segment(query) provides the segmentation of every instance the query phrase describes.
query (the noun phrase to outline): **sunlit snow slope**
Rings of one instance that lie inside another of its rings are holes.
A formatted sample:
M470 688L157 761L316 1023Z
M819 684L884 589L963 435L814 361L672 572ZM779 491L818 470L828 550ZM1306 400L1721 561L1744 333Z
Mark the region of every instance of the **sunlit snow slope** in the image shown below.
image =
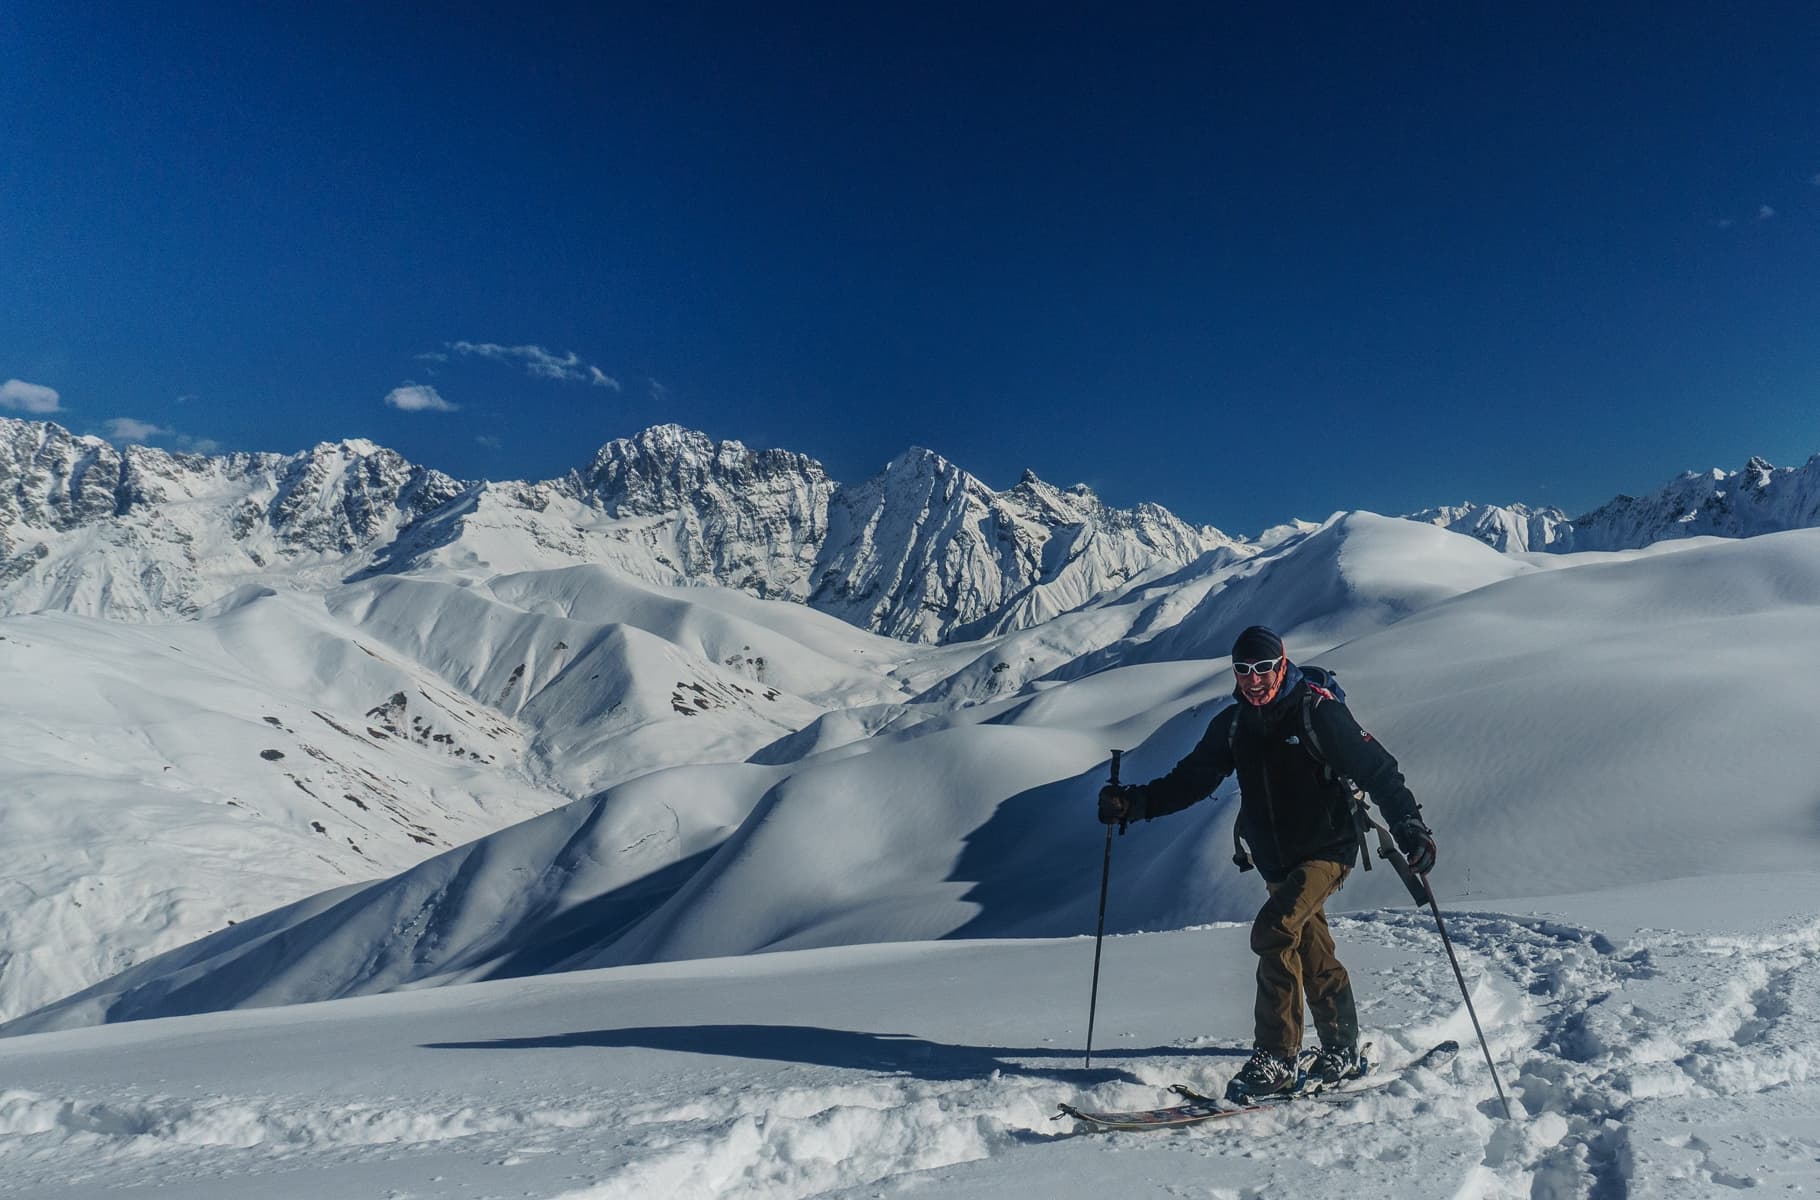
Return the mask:
M1681 545L1676 553L1555 558L1541 571L1456 534L1360 515L1337 521L1209 582L1196 601L1090 655L1133 663L1088 674L1067 658L1011 695L975 703L872 702L841 736L770 745L745 765L661 769L360 891L273 913L128 972L14 1027L35 1028L370 992L408 983L801 947L952 936L1063 935L1093 928L1101 835L1090 808L1110 747L1126 748L1125 778L1140 781L1164 770L1191 747L1226 696L1228 676L1218 660L1167 661L1159 640L1213 649L1247 620L1275 619L1346 683L1356 713L1399 757L1441 840L1443 898L1568 892L1704 873L1782 870L1810 864L1820 832L1812 822L1820 749L1802 734L1820 687L1798 667L1820 651L1820 531ZM1250 915L1258 885L1230 868L1230 784L1215 799L1120 839L1118 929L1163 928ZM1397 884L1382 870L1352 877L1338 907L1363 908L1399 902ZM1104 604L1146 611L1159 602L1141 581ZM918 673L958 648L894 665L892 679Z
M631 584L591 567L490 581L378 578L323 594L245 587L188 623L132 625L51 613L0 619L0 847L0 1013L14 1017L170 948L327 889L387 877L434 854L651 770L685 764L736 762L834 709L904 698L889 672L907 648L806 609L727 592Z

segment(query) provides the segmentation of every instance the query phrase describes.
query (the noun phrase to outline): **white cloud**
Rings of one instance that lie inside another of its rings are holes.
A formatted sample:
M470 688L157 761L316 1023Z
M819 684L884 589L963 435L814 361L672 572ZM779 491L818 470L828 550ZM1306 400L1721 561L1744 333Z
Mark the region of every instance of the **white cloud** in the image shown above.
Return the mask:
M387 394L384 403L399 410L409 412L431 411L446 412L456 411L458 407L443 398L434 387L427 385L418 385L407 381Z
M669 388L655 378L647 377L647 382L649 386L649 393L652 400L659 402L665 402L669 396Z
M1776 217L1776 210L1768 205L1761 205L1756 216L1760 220L1768 220Z
M490 435L478 435L475 439L477 443L485 448L492 450L498 450L502 448L503 442L500 438Z
M59 392L49 387L30 383L14 378L0 385L0 407L38 414L61 412Z
M507 345L458 341L449 344L449 349L458 355L479 357L503 363L520 363L531 376L566 382L580 382L621 391L619 381L583 359L572 350L560 355L538 345Z
M426 352L414 356L416 360L433 364L442 364L449 362L449 355L441 352Z
M117 442L144 442L156 437L167 435L174 431L155 424L128 417L117 417L104 422L109 440Z
M188 453L204 455L211 455L217 452L221 447L219 442L213 439L193 437L189 435L180 434L175 437L175 444L179 450Z

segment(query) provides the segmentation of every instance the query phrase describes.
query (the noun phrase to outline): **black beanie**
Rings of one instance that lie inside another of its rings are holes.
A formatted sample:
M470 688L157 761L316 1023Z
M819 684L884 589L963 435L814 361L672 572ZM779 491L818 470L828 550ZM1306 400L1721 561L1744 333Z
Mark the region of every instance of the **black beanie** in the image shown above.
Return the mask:
M1254 625L1243 631L1236 640L1232 649L1232 657L1234 661L1244 662L1261 661L1285 656L1285 647L1281 638L1269 628L1261 625Z

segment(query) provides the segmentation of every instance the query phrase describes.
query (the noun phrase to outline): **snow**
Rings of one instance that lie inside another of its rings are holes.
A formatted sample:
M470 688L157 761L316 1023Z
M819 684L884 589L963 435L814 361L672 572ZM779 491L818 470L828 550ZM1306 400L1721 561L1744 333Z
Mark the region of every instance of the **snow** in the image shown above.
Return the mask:
M1666 1197L1820 1189L1820 748L1807 729L1820 702L1820 530L1677 540L1640 550L1506 554L1448 529L1353 512L1175 563L1053 538L1094 557L1016 619L939 647L888 640L808 607L634 569L636 555L577 561L622 534L684 551L663 512L572 525L555 495L513 532L481 525L375 570L371 546L300 576L248 575L183 621L133 625L56 611L0 619L0 1196L936 1196ZM1055 1107L1153 1107L1173 1081L1217 1092L1249 1049L1256 881L1229 865L1233 791L1115 837L1093 1069L1081 1066L1104 833L1091 809L1114 746L1129 782L1159 775L1193 746L1229 695L1224 648L1257 619L1284 631L1294 656L1337 671L1362 722L1397 755L1441 843L1435 882L1516 1120L1505 1120L1433 926L1386 869L1354 873L1330 909L1368 1037L1393 1071L1444 1037L1463 1043L1455 1061L1335 1105L1294 1106L1170 1134L1077 1134ZM366 492L352 477L376 447L318 447L298 506ZM1027 479L1011 493L1033 525L1098 502ZM899 466L964 489L973 484L915 455ZM526 528L578 544L542 554ZM462 492L469 513L493 512L486 490ZM730 470L770 468L722 446Z
M1820 1187L1820 1081L1820 923L1812 903L1820 876L1798 873L1674 880L1640 888L1451 908L1449 923L1520 1120L1504 1122L1430 921L1405 907L1336 918L1336 934L1358 982L1366 1033L1393 1067L1445 1036L1464 1039L1454 1063L1340 1104L1285 1109L1166 1134L1080 1134L1052 1116L1059 1101L1112 1107L1155 1104L1170 1081L1217 1089L1246 1053L1251 985L1244 926L1225 924L1107 939L1092 1070L1081 1067L1092 938L953 941L867 945L582 971L301 1006L123 1024L0 1041L0 1194L63 1199L106 1195L564 1197L1135 1195L1461 1196L1709 1195L1726 1186Z

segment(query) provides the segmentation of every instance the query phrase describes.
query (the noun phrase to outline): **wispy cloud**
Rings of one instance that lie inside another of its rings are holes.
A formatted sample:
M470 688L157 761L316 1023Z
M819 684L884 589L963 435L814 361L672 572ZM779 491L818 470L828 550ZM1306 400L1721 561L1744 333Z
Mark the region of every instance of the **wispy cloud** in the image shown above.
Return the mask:
M479 435L474 439L479 445L490 450L500 450L503 446L503 441L498 437L491 435Z
M508 345L458 341L449 344L449 350L458 355L479 357L499 362L520 364L531 376L566 382L580 382L617 391L623 390L621 383L598 367L584 360L572 350L560 355L538 345Z
M458 406L444 399L433 386L419 385L408 381L387 394L383 403L402 411L411 412L433 411L442 412L457 411Z
M157 439L168 439L175 450L182 453L209 455L221 450L220 444L214 439L192 436L151 422L129 417L115 417L104 422L105 435L109 441L119 444L142 444Z
M413 357L418 361L434 364L443 364L449 362L449 357L447 353L433 351L418 354Z
M157 437L169 435L174 431L152 423L128 417L117 417L104 422L108 439L115 442L145 442Z
M61 412L59 392L49 387L11 378L0 384L0 407L37 414Z
M1768 220L1773 219L1776 215L1776 209L1766 204L1760 206L1757 215L1757 220Z

